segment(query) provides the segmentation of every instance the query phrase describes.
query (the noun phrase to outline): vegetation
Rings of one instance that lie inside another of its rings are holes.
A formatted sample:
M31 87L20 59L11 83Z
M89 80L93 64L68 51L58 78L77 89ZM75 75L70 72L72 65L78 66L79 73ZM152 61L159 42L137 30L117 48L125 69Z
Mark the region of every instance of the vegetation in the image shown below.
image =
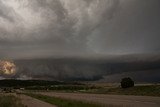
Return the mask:
M134 82L131 78L127 77L128 78L123 78L121 82L121 86L122 88L126 88L133 87L134 86Z
M30 96L35 98L46 102L52 104L57 105L59 107L103 107L97 104L88 103L79 101L72 100L61 98L56 97L52 97L44 95L36 94L27 93L26 95Z
M71 85L76 85L78 86L85 85L77 82L69 82L55 81L40 80L23 80L9 79L3 79L5 80L0 80L0 87L7 87L18 88L22 87L30 89L30 88L33 89L37 87L39 87L37 88L46 87L43 89L45 89L49 87L61 85L61 86L64 85L68 86Z
M125 89L117 88L113 89L109 89L108 92L108 93L119 94L131 95L135 95L150 96L160 96L160 85L153 85L149 86L138 86Z
M136 86L128 88L123 88L119 87L115 88L100 88L96 90L91 90L85 92L92 93L107 94L113 94L118 95L116 94L125 95L135 95L150 96L159 96L160 98L160 85L148 85L144 86Z
M7 95L9 96L3 95L1 95L0 98L0 107L26 107L28 106L24 106L21 102L20 99L19 99L16 97L12 95Z
M23 88L27 90L47 90L62 91L72 92L82 90L87 90L97 88L97 87L92 86L83 84L78 82L69 82L53 81L37 80L20 80L10 79L6 79L4 80L0 80L0 88L5 89L7 86L7 89L18 89Z
M68 99L58 97L54 97L38 94L26 93L26 95L30 96L37 99L44 101L51 104L56 105L59 107L118 107L113 105L107 105L109 106L105 105L106 106L98 104L89 102L86 102L74 100Z
M89 90L97 88L98 87L83 85L54 85L52 86L36 86L28 87L25 89L30 90L50 90L59 91L72 92L85 90Z
M4 90L3 91L7 92L11 92L14 91L14 88L21 88L21 87L25 89L33 91L34 90L40 90L44 91L48 90L55 91L72 92L76 92L93 93L111 94L115 94L132 95L137 95L154 96L160 96L160 85L156 84L158 85L137 86L135 86L134 85L134 82L130 79L126 78L128 79L122 79L121 86L122 84L124 85L125 83L125 87L126 87L126 84L134 87L125 88L117 87L109 86L105 86L91 85L87 84L87 85L76 82L66 82L52 81L34 80L0 80L0 88ZM129 81L131 82L128 82Z
M56 85L65 84L67 83L56 81L52 81L38 80L20 80L10 79L6 79L4 80L0 80L0 87L21 87L36 86L43 86Z

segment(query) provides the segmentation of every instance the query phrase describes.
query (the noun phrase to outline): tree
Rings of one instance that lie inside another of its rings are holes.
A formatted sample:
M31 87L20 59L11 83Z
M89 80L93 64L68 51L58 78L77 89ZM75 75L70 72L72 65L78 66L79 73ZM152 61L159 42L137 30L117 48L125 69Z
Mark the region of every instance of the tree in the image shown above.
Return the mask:
M123 78L121 81L121 86L122 88L126 88L133 87L134 86L134 82L131 78L127 77L128 78Z

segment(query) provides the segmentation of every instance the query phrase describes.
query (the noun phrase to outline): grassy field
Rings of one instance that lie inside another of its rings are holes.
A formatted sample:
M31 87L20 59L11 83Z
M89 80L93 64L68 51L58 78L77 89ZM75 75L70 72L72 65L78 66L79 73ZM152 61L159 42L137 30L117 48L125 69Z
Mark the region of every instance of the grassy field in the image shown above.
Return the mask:
M113 94L117 95L115 94L122 95L132 95L147 96L155 96L160 97L160 85L138 85L140 86L136 86L129 88L124 89L118 86L96 86L93 88L85 88L81 89L73 88L73 86L69 88L68 87L66 91L65 88L60 90L49 90L47 91L61 92L71 92L75 93L77 92L84 93L103 94ZM28 92L41 91L45 91L47 90L28 90Z
M27 107L25 106L21 103L20 99L19 99L16 97L12 95L0 95L0 107Z
M26 93L24 94L34 98L44 101L51 104L55 105L59 107L120 107L122 106L107 105L103 105L95 103L87 102L80 101L68 99L56 97L52 97L44 95L38 94Z
M114 88L105 88L103 87L98 89L92 90L85 91L88 93L92 93L107 94L113 94L128 95L134 95L149 96L159 96L160 98L160 85L148 85L144 86L137 86L129 88L124 89L120 87Z

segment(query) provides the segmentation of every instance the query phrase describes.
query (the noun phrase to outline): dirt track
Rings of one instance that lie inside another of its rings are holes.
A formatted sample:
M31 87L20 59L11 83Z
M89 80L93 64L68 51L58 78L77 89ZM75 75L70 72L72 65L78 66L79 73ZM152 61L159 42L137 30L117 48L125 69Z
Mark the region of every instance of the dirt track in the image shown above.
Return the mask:
M18 97L23 101L21 102L25 105L27 105L27 107L57 107L50 104L36 99L25 95L20 94L22 95L18 95Z
M126 107L160 107L160 97L156 97L142 96L136 96L120 95L111 95L95 94L89 94L73 93L64 93L48 92L42 92L44 93L39 93L41 94L50 96L63 97L61 98L74 99L84 101L93 102L97 102L103 104L120 105L124 105Z

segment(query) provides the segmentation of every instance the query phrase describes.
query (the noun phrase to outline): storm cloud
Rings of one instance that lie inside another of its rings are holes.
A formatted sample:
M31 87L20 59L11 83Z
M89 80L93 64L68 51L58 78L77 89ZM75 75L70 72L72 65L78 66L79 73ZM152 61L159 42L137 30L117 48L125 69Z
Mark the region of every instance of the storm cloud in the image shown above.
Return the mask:
M160 82L159 74L160 66L160 57L154 56L147 56L143 57L139 56L135 55L137 56L129 56L129 58L126 56L120 56L114 59L114 58L109 59L81 58L72 58L42 59L35 59L15 60L14 62L17 68L17 72L15 76L11 75L10 77L22 79L32 79L63 80L72 81L79 80L83 81L90 80L104 80L108 82L116 82L120 81L121 78L129 76L134 78L136 82Z
M8 58L42 57L65 56L79 55L77 56L91 55L124 54L146 53L150 53L159 52L160 42L159 44L160 13L160 4L159 0L94 0L0 0L0 57L4 58Z
M0 0L0 59L13 59L13 60L46 58L47 60L53 58L63 58L70 57L83 58L94 57L100 58L104 57L111 58L123 55L137 55L139 54L144 55L148 54L150 55L154 54L159 55L160 51L160 29L159 31L160 25L160 0ZM61 67L57 68L58 65L48 62L44 63L40 61L42 64L42 66L36 64L37 68L27 63L23 65L23 64L17 63L19 67L17 77L23 76L27 78L26 76L31 77L38 78L45 75L47 79L50 74L54 74L50 77L57 77L61 78L65 77L72 78L86 78L92 79L97 78L101 78L109 72L110 74L124 72L123 70L119 71L115 70L115 71L109 70L113 67L107 67L106 69L107 64L97 65L85 63L76 67L74 64L70 64L63 63ZM36 71L40 71L39 75L37 75ZM138 69L143 71L145 69ZM81 77L75 77L79 75ZM152 63L150 66L152 67Z

